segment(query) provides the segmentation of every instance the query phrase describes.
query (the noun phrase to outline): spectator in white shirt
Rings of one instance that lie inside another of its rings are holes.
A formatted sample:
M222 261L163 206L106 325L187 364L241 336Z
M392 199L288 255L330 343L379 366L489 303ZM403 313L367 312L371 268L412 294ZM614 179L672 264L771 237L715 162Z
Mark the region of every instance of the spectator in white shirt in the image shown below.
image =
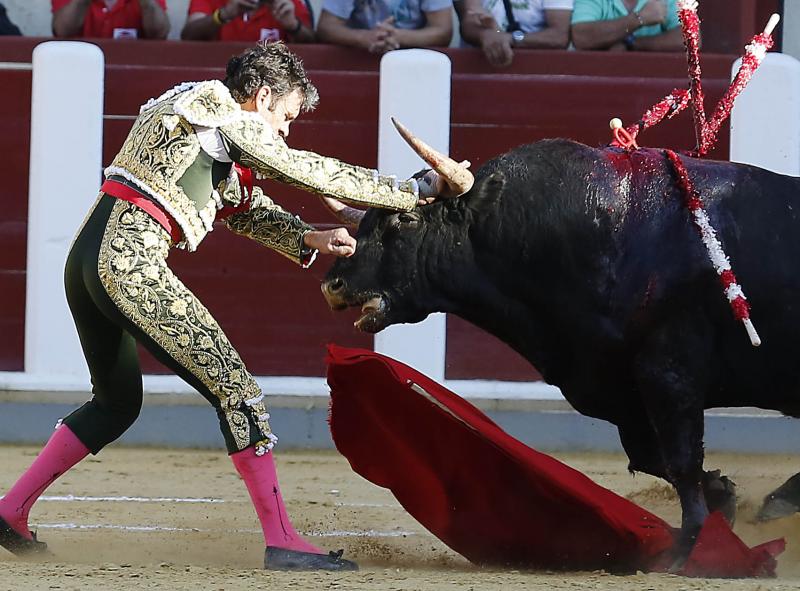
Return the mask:
M573 5L573 0L456 0L454 4L460 20L461 37L470 44L481 47L490 64L496 67L508 67L512 62L515 48L556 49L566 49L570 39L570 23Z

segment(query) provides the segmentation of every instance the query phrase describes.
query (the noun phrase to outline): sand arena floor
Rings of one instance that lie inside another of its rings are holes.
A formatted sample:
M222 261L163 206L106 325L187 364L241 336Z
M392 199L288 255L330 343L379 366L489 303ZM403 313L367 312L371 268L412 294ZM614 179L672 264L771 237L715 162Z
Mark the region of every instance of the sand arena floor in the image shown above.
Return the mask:
M110 448L95 458L91 457L52 486L35 508L30 519L55 555L44 562L22 562L0 549L0 590L83 590L116 589L223 590L235 589L444 590L584 589L645 591L715 589L800 589L800 515L767 525L754 525L750 521L762 496L799 468L796 458L785 456L710 456L706 465L722 467L739 485L741 514L735 530L751 545L784 535L789 546L779 562L779 579L755 581L697 580L668 575L613 576L602 572L540 573L478 569L440 543L407 515L390 494L353 474L345 460L333 452L279 452L276 456L284 493L296 526L326 549L344 548L347 556L361 562L361 572L342 574L309 573L299 574L275 573L259 570L263 549L261 534L245 489L222 451ZM590 475L595 481L632 499L675 524L678 519L678 504L670 489L652 477L627 475L624 457L604 454L556 454L560 459ZM1 447L0 452L0 490L6 490L39 450L27 447Z

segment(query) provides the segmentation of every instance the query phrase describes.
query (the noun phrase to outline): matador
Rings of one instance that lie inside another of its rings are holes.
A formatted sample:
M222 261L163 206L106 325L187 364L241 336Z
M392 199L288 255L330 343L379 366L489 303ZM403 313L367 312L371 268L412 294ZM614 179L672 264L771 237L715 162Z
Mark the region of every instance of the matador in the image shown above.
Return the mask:
M348 257L357 245L345 228L318 231L272 201L252 180L253 174L318 193L341 219L359 212L343 203L408 211L430 198L419 186L434 191L441 182L402 181L310 152L291 149L284 143L293 119L314 107L319 97L300 61L282 42L256 46L229 60L225 80L182 84L144 105L119 153L106 170L100 194L75 238L65 265L66 295L91 375L93 398L61 421L35 461L0 501L0 545L17 554L41 553L46 547L28 528L28 514L33 504L50 484L90 453L95 454L122 435L137 419L143 400L142 376L136 346L140 342L153 356L200 392L215 407L228 453L246 485L260 521L266 544L264 568L290 570L354 570L357 564L342 558L340 552L325 553L300 537L289 520L279 488L271 451L277 439L272 433L264 394L213 316L169 268L166 257L173 246L194 251L219 218L235 233L247 236L302 265L309 265L317 252Z

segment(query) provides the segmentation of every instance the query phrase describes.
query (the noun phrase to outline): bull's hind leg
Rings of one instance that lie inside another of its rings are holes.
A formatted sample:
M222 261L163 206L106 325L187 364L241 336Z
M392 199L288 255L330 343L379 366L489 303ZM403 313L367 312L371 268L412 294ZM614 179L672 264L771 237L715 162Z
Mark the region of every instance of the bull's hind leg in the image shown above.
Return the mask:
M729 524L733 525L735 521L737 508L736 485L729 477L721 474L720 470L704 471L703 480L703 489L707 507L710 513L717 511L721 512Z
M781 486L766 496L762 505L757 515L756 519L760 521L767 521L792 515L800 510L800 472L791 477Z

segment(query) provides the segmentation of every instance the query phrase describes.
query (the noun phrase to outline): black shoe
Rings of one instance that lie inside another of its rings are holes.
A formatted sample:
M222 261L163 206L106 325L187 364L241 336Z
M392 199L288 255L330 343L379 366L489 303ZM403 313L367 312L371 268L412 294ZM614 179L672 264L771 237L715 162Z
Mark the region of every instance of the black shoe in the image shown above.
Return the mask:
M20 534L15 530L0 516L0 546L13 553L18 556L28 556L47 553L47 544L36 539L36 534L32 532L33 540L28 539Z
M317 570L340 571L358 571L358 565L354 562L341 558L343 550L326 554L320 554L273 547L267 547L265 551L264 568L270 570L293 571L310 571Z

